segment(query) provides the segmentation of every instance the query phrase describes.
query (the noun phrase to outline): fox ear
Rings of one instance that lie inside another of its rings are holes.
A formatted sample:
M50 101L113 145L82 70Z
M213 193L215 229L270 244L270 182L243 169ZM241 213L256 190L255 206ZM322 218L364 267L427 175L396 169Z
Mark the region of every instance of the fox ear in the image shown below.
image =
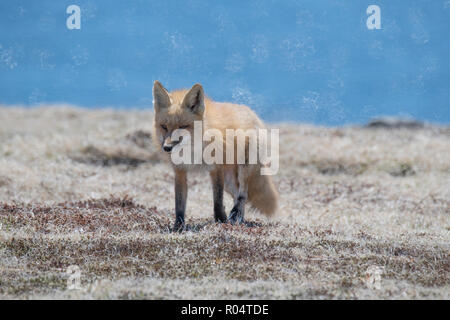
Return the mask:
M202 86L199 84L195 84L188 92L184 97L182 105L186 108L187 108L194 113L200 115L202 115L204 111L205 106L204 103L204 92Z
M163 108L165 108L169 107L171 103L169 95L167 91L160 82L156 80L154 83L153 88L153 98L154 108L156 112L157 112Z

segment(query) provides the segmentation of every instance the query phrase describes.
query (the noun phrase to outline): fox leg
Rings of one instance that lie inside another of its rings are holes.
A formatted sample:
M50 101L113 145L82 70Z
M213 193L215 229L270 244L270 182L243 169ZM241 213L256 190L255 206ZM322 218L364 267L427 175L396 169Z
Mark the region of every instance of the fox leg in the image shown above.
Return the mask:
M185 214L187 194L187 175L186 171L182 170L175 169L175 209L176 217L174 225L174 231L180 231L184 229L185 225Z
M224 174L222 169L217 169L210 172L212 183L213 188L214 210L214 217L216 222L226 222L227 219L224 210L223 202L224 180Z
M231 211L228 219L232 224L239 223L239 224L244 222L245 205L247 198L247 193L248 189L247 182L247 169L245 165L238 165L237 172L237 177L238 187L233 197L234 199L234 206Z

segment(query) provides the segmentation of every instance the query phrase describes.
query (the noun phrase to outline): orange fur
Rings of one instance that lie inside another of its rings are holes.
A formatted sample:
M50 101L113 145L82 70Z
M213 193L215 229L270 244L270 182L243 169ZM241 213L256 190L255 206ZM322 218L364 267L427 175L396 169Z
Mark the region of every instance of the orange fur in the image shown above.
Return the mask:
M155 82L154 91L154 104L155 108L154 127L154 140L158 147L172 146L173 142L170 138L171 133L178 128L185 126L188 131L193 135L193 121L202 120L204 133L207 129L219 129L224 138L223 145L224 151L226 150L226 129L264 129L264 124L250 108L244 105L216 102L204 96L203 89L200 85L195 85L191 90L179 90L167 92L159 82ZM239 195L244 194L253 207L263 214L270 215L276 212L278 199L278 194L270 176L260 174L261 164L238 164L216 164L206 168L211 172L218 172L224 176L224 190L231 194L234 200L238 201ZM177 170L190 170L191 166L173 166ZM193 103L194 107L190 108Z

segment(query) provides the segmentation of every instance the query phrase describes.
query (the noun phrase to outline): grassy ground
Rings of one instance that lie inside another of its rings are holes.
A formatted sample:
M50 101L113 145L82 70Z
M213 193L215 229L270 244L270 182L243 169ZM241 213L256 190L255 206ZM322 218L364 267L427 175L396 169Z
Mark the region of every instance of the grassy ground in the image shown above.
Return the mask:
M190 174L187 217L188 231L181 234L168 232L174 217L173 174L151 144L150 130L152 113L140 111L93 111L59 106L33 109L0 108L0 298L183 298L356 299L423 299L450 298L450 128L436 128L388 130L355 128L324 128L305 125L272 125L280 129L280 171L275 180L281 195L279 215L269 220L256 214L247 214L251 226L218 225L212 222L212 194L207 173ZM77 265L80 271L80 289L69 290L67 267ZM231 201L227 198L227 210L231 210ZM381 274L379 280L375 277L373 269Z

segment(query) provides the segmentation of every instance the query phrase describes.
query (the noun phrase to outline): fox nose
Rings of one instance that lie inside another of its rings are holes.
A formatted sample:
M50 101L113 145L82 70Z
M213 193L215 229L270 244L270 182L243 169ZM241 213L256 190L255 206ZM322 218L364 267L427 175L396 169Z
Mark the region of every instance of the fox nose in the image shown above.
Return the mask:
M171 146L165 145L164 147L163 145L163 150L167 152L170 152L172 150L173 146Z

